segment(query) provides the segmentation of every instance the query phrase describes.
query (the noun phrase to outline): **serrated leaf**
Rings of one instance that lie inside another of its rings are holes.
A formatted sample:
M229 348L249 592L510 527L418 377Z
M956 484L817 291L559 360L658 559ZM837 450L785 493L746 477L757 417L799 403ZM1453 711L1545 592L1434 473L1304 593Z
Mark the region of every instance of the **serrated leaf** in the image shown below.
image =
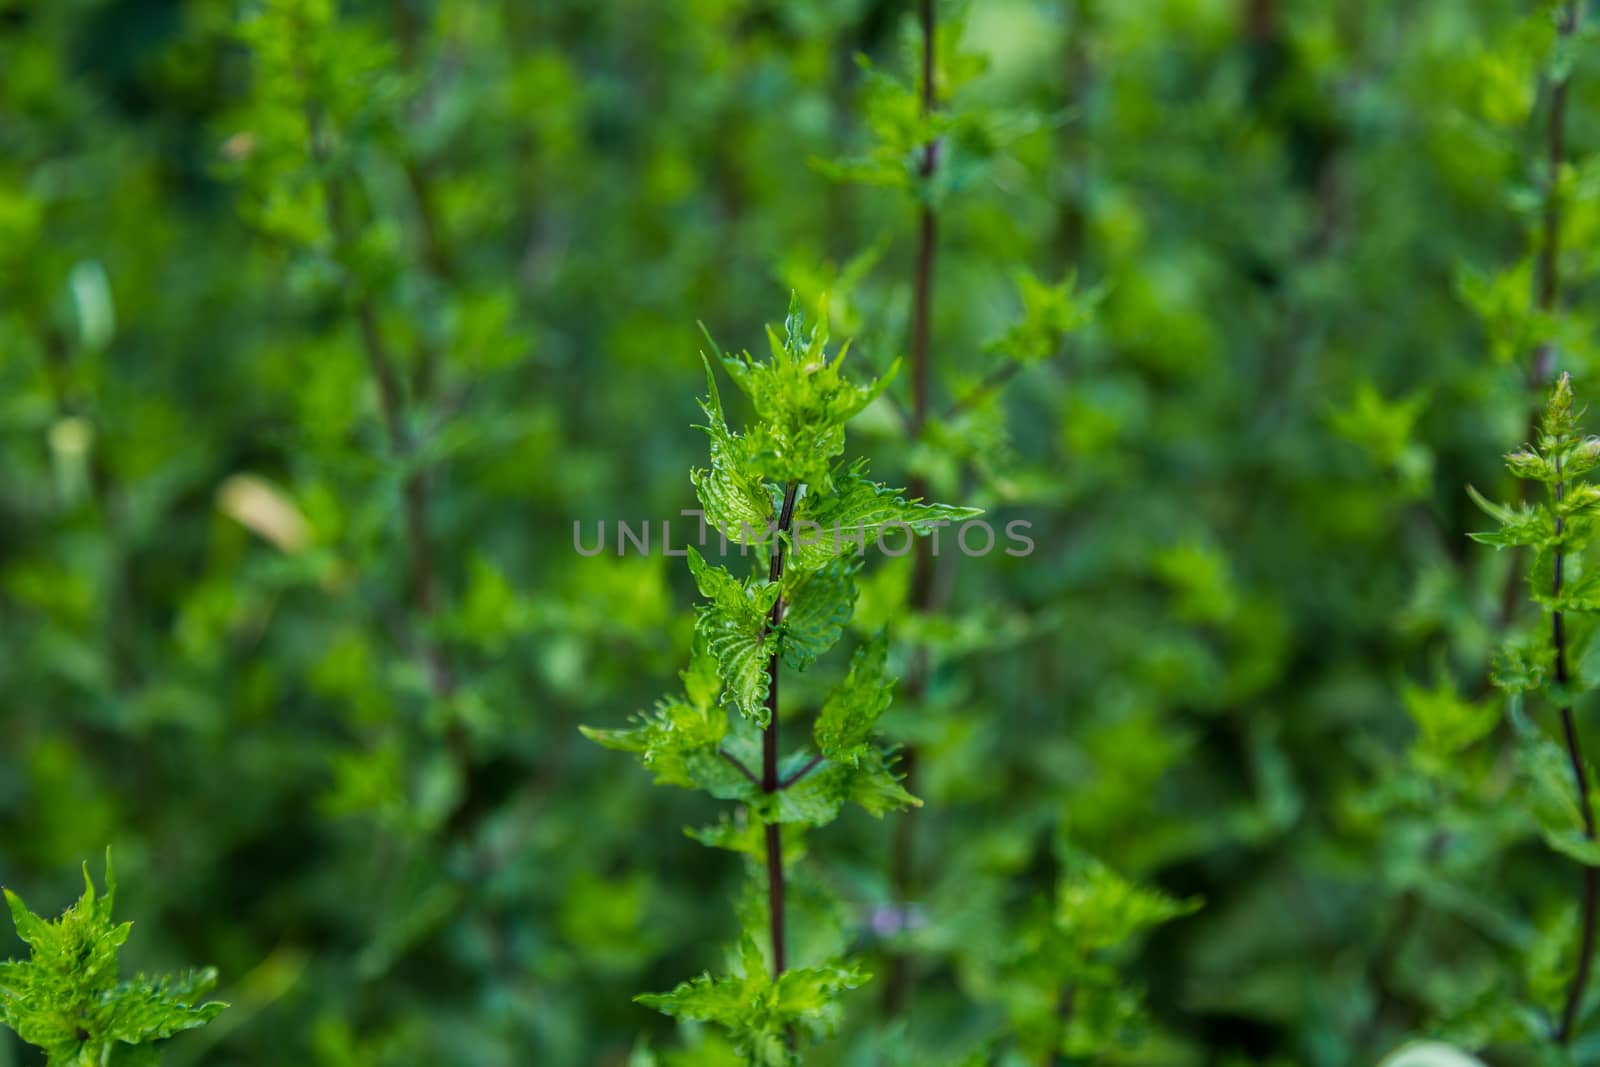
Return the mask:
M638 995L633 999L638 1003L667 1015L683 1019L718 1023L731 1029L739 1025L746 1013L746 982L741 979L717 979L707 973L679 985L667 993Z
M708 704L697 705L671 696L657 702L654 708L633 717L633 725L624 729L599 729L587 726L578 727L585 737L608 748L637 754L644 766L654 774L656 783L689 788L697 784L689 762L695 754L716 748L727 731L727 720L721 709Z
M757 797L754 802L755 811L763 821L814 826L824 825L835 820L846 803L856 804L875 817L910 807L920 806L921 801L904 789L887 756L880 750L866 746L857 753L853 763L837 763L826 760L787 789Z
M905 789L902 783L904 776L894 771L888 758L876 750L871 750L872 754L858 758L849 768L847 800L860 807L876 819L893 812L921 806L922 801Z
M635 1001L678 1019L712 1023L726 1029L748 1062L769 1067L786 1067L796 1061L785 1036L795 1028L817 1037L831 1032L837 1022L837 996L864 984L870 976L853 963L788 969L774 982L753 939L747 934L741 941L734 973L727 977L702 976L683 983L666 993L639 995Z
M722 700L746 718L762 727L767 725L771 714L765 705L769 690L768 668L772 651L764 617L741 613L733 616L712 606L700 608L697 624L697 634L716 661L723 684Z
M752 467L747 440L728 429L710 362L705 360L709 396L701 404L708 421L704 429L710 440L710 468L691 470L690 478L705 515L706 523L729 540L742 544L760 544L766 541L772 518L772 496Z
M30 959L0 964L0 1018L25 1041L44 1049L49 1063L85 1064L155 1062L153 1043L207 1023L227 1006L219 1002L200 1002L203 995L215 986L216 973L209 969L163 978L138 977L119 983L117 973L118 948L127 941L132 924L112 922L115 882L107 854L106 893L98 894L85 864L85 893L57 919L49 922L31 913L14 893L6 892L15 922L31 949Z
M893 679L887 670L887 636L881 630L874 638L855 652L847 675L826 699L815 723L814 736L820 751L831 761L853 764L859 762L878 719L892 700Z
M684 684L686 700L692 706L703 711L714 706L720 693L722 684L716 658L698 635L694 641L689 666L679 674Z
M845 424L885 389L898 367L898 360L882 378L861 386L848 380L840 369L849 346L845 346L830 360L826 350L829 339L825 301L809 334L805 329L797 297L792 297L782 333L768 328L770 358L758 361L747 352L721 359L725 370L751 401L757 416L743 439L744 456L741 468L747 477L758 477L781 485L800 483L825 493L830 490L830 467L845 445Z
M800 571L791 581L785 596L787 603L780 636L780 647L786 664L797 670L804 670L838 641L853 612L857 593L854 577L857 569L854 561L838 560L830 565L810 572Z
M699 591L717 610L734 617L746 616L757 619L765 615L777 591L767 592L767 585L760 590L747 590L746 585L719 565L711 564L692 546L686 549L690 569Z
M889 488L865 477L865 462L858 462L833 474L834 492L802 500L795 513L796 527L818 531L818 536L804 544L796 543L793 564L804 571L824 567L837 558L860 555L879 541L886 532L897 532L904 536L927 535L940 526L970 520L982 514L981 509L926 503L901 497L902 490Z
M775 1015L786 1021L804 1024L815 1033L821 1034L831 1029L836 1008L836 999L840 993L858 988L869 980L871 975L855 964L791 969L779 976L775 991Z
M180 1032L201 1027L218 1015L226 1006L219 1002L196 1003L216 985L216 971L208 969L173 977L150 979L141 975L121 986L113 1009L103 1031L114 1039L128 1044L139 1045L170 1037Z
M1517 643L1508 643L1494 658L1491 665L1491 681L1498 688L1512 694L1524 693L1538 690L1544 686L1554 656L1546 646L1529 648Z

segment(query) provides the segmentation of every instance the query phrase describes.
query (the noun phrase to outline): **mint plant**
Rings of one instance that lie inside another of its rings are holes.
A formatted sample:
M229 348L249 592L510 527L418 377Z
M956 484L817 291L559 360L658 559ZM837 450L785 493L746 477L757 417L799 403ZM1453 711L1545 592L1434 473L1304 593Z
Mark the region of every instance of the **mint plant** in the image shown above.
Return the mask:
M729 1031L749 1063L791 1064L796 1035L825 1036L837 1020L839 995L864 983L869 975L848 959L828 959L790 967L785 907L786 865L803 830L829 824L851 802L875 816L917 805L894 768L894 752L875 739L875 725L891 700L895 680L882 631L854 651L848 671L822 702L811 731L812 743L785 755L780 743L782 667L806 671L838 642L853 612L865 551L887 536L914 537L979 514L975 509L924 503L869 479L864 461L844 462L846 424L884 390L899 364L869 384L854 384L841 373L844 349L829 359L826 309L808 333L794 297L781 333L768 329L771 357L726 356L712 344L718 362L751 402L756 419L740 434L729 427L709 359L705 412L711 464L690 474L709 529L753 556L753 570L741 577L689 547L687 560L704 603L698 608L692 659L681 675L684 687L623 730L584 729L586 735L607 747L636 753L660 783L698 789L741 805L741 817L692 834L703 843L760 857L765 887L765 948L746 930L730 976L702 976L666 993L640 996L640 1002L681 1019L713 1022Z
M112 922L116 885L109 849L106 858L104 894L98 892L85 863L83 895L56 920L46 920L30 911L19 896L7 889L5 893L18 936L31 947L29 960L0 962L0 1019L25 1041L45 1050L49 1067L149 1067L160 1062L156 1042L209 1023L228 1005L201 999L216 985L216 971L208 968L155 979L141 975L123 982L118 979L118 952L129 936L132 924Z
M1514 698L1536 692L1557 712L1564 752L1521 713L1520 699L1513 704L1530 804L1548 844L1581 864L1582 884L1576 957L1554 1034L1558 1044L1568 1045L1575 1035L1593 963L1600 892L1600 844L1590 784L1591 779L1573 709L1575 697L1587 687L1574 670L1573 616L1600 612L1600 572L1584 554L1600 508L1600 488L1586 480L1600 462L1600 439L1581 434L1569 374L1560 374L1539 424L1536 441L1506 456L1508 469L1519 479L1545 486L1544 499L1514 507L1498 505L1470 489L1474 501L1500 524L1497 530L1472 535L1475 540L1500 548L1528 547L1533 552L1528 574L1532 597L1548 619L1547 640L1512 639L1496 668L1494 683ZM1570 772L1572 795L1562 796L1558 778L1563 762ZM1587 642L1588 626L1579 631Z

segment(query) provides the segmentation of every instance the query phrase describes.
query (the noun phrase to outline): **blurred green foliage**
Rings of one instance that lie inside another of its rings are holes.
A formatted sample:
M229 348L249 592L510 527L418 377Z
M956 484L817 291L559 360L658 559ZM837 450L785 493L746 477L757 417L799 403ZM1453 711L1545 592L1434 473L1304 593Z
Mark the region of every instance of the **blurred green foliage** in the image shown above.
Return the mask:
M1258 1064L1336 1067L1375 1062L1412 1037L1449 1041L1493 1065L1600 1062L1592 987L1570 1049L1552 1043L1577 960L1581 812L1548 699L1490 696L1491 658L1509 632L1500 679L1532 676L1548 652L1547 622L1521 591L1532 561L1467 540L1483 524L1463 486L1514 503L1518 489L1497 458L1529 441L1547 361L1594 397L1600 121L1600 15L1561 32L1572 6L1545 1L1008 0L938 5L937 110L921 109L917 5L866 0L390 0L0 0L0 879L30 901L66 900L81 861L116 845L130 971L214 964L229 1011L162 1048L166 1064L352 1067L739 1063L714 1032L661 1017L630 998L740 957L734 931L754 910L743 859L675 832L739 837L706 797L656 787L577 734L647 707L691 657L693 580L681 560L617 548L618 523L692 531L702 337L754 338L788 291L819 297L865 379L909 352L920 211L937 212L928 420L911 436L905 372L851 424L875 477L1031 524L1032 555L965 557L947 536L925 596L910 556L864 571L850 645L886 626L896 664L923 664L878 725L917 750L915 837L898 867L901 816L842 815L821 847L789 855L795 955L843 944L873 975L807 1064ZM1593 627L1574 621L1571 694L1578 730L1592 735ZM784 690L802 714L819 710L850 662L836 650ZM1564 86L1563 152L1549 152L1556 87ZM1430 1043L1393 1062L1452 1062ZM0 1047L0 1064L38 1062L21 1044ZM904 1003L885 994L896 968L911 978Z

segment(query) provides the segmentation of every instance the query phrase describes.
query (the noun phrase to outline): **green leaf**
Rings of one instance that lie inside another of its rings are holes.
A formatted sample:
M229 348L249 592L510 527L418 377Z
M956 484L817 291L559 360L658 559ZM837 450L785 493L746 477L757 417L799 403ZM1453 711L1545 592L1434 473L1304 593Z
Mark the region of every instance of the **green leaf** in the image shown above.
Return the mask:
M1565 855L1582 865L1600 867L1600 841L1589 838L1583 830L1570 828L1566 829L1547 829L1542 830L1542 837L1552 849Z
M1482 738L1499 722L1499 708L1491 703L1469 701L1461 697L1453 685L1445 682L1430 690L1407 682L1402 689L1404 703L1420 733L1419 746L1430 758L1441 759L1454 755Z
M769 691L769 662L773 653L764 616L745 612L728 613L712 605L700 608L697 623L697 634L716 661L723 684L722 700L756 725L766 727L771 713L765 704Z
M705 522L729 540L742 544L760 544L766 541L773 514L771 495L752 466L747 440L728 429L710 363L705 361L709 395L701 405L709 423L703 428L710 439L710 468L691 470L690 478L705 515Z
M1198 898L1180 899L1130 882L1093 857L1076 855L1067 858L1065 871L1058 886L1055 910L1055 924L1081 952L1091 952L1115 946L1148 929L1194 912L1202 906Z
M1516 750L1518 778L1523 798L1522 807L1535 820L1542 836L1550 847L1584 864L1600 865L1600 846L1587 838L1583 809L1569 755L1563 746L1542 733L1529 722L1520 729ZM1593 769L1589 768L1590 781L1594 780ZM1587 798L1593 812L1593 796Z
M1544 686L1553 664L1553 653L1544 642L1530 645L1512 640L1495 656L1491 666L1491 682L1506 693L1517 694L1539 690Z
M878 748L864 747L856 752L853 763L837 763L826 760L787 789L755 797L755 813L765 822L822 826L836 819L846 803L853 803L877 818L890 812L920 806L921 801L905 790L888 757Z
M640 994L634 998L636 1002L670 1016L688 1020L714 1022L732 1029L739 1027L747 1016L746 991L748 982L741 978L716 978L706 974L679 985L669 992L660 994Z
M704 642L697 638L694 642L689 666L679 674L684 684L686 699L690 705L703 711L713 706L721 690L721 679L716 659Z
M1055 354L1060 348L1062 338L1082 328L1092 320L1094 307L1104 295L1100 289L1085 293L1077 290L1076 271L1069 271L1059 283L1053 284L1042 281L1030 270L1023 268L1013 273L1022 305L1022 316L1000 338L991 344L992 349L1022 364L1037 363Z
M170 1037L177 1033L202 1026L216 1017L226 1006L218 1002L199 1003L200 998L216 986L215 970L205 969L180 975L151 979L141 975L123 985L106 1022L105 1031L111 1038L128 1044L139 1045Z
M774 1013L779 1019L804 1025L818 1035L831 1031L835 1018L837 997L841 993L858 988L870 980L871 975L855 964L790 969L780 976L776 984Z
M853 612L857 594L855 561L837 560L833 564L811 571L792 571L785 597L787 603L779 639L784 662L796 670L804 670L836 643Z
M803 542L797 536L793 564L804 571L824 567L837 558L863 554L887 533L898 532L909 540L910 535L927 535L940 526L969 520L982 514L981 509L926 503L901 497L902 490L889 488L865 478L865 463L860 461L834 473L834 493L806 497L796 506L795 527L816 532Z
M869 750L870 754L861 756L848 768L846 797L849 802L857 805L875 818L881 818L886 814L923 805L921 801L902 786L903 776L893 770L890 757L877 750Z
M779 592L766 583L755 589L747 588L746 584L733 577L724 567L708 563L695 548L689 546L686 550L691 571L701 594L719 611L734 617L747 617L758 620L763 619Z
M787 970L774 981L752 937L747 934L742 940L733 975L719 978L706 974L686 982L665 993L639 995L635 1001L678 1019L712 1023L729 1031L738 1049L751 1063L781 1067L798 1062L787 1047L786 1034L794 1028L813 1036L824 1036L836 1026L839 994L862 986L870 976L853 963Z
M603 747L638 754L642 764L654 774L656 783L688 788L698 784L689 762L691 757L706 750L715 750L727 731L727 720L720 708L670 697L659 701L652 710L633 716L633 726L625 729L600 729L580 725L580 732Z
M1547 510L1523 504L1514 509L1490 501L1469 485L1466 491L1480 509L1500 523L1500 528L1494 531L1469 533L1469 537L1478 542L1500 548L1531 546L1548 546L1554 542L1554 527Z
M854 653L848 674L826 699L814 725L814 737L822 754L831 761L857 765L865 754L868 741L879 717L892 701L893 680L887 670L887 636L881 631Z

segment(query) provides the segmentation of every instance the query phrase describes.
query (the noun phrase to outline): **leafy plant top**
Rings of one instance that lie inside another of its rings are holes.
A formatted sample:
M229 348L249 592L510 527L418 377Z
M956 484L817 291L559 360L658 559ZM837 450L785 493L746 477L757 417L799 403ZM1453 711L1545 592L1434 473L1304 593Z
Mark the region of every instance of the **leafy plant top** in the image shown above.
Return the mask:
M85 863L83 895L56 920L46 920L30 911L19 896L7 889L5 893L18 936L32 949L29 960L0 962L0 1018L26 1042L46 1050L48 1067L147 1067L160 1061L155 1043L212 1021L228 1005L201 999L216 985L217 973L209 968L156 978L139 975L130 980L118 980L118 952L129 936L132 924L111 919L117 884L107 850L104 894L98 894Z

